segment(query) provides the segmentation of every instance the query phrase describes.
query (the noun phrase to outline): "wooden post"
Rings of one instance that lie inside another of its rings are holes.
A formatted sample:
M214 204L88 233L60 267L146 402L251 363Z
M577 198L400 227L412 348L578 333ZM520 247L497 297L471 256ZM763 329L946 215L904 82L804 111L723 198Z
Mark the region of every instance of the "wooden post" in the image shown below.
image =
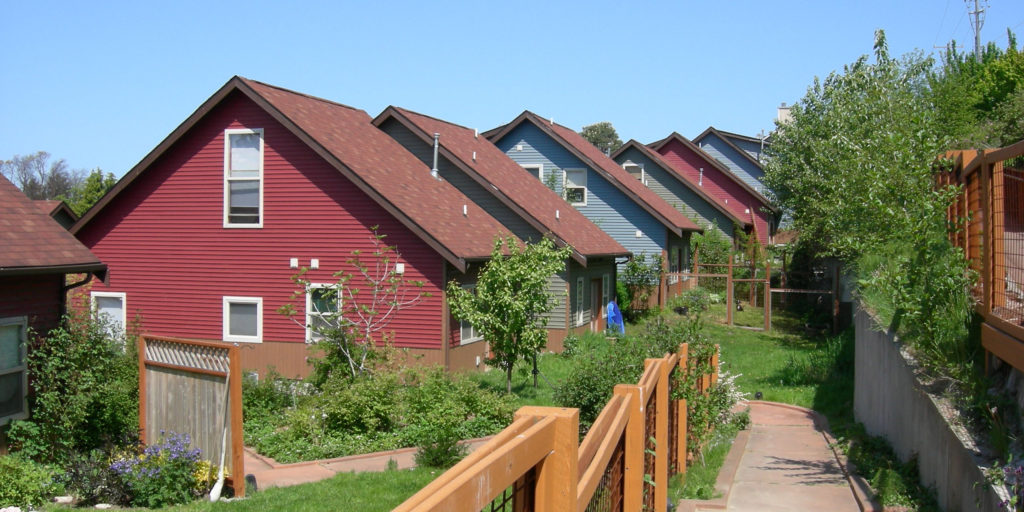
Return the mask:
M555 434L550 454L541 461L536 467L535 507L531 509L528 505L525 510L534 510L538 512L573 511L578 509L577 499L578 467L579 410L574 408L560 408L529 406L523 406L515 414L516 419L524 416L555 417Z
M840 277L839 264L837 263L834 268L833 275L832 298L832 334L838 334L839 326L839 294L840 290L839 281Z
M681 398L677 410L677 435L679 439L677 445L677 458L679 465L676 472L680 474L685 474L687 470L687 440L688 442L687 427L688 418L687 409L687 401Z
M623 510L632 511L640 511L643 505L644 465L645 435L644 428L643 394L640 386L624 384L617 384L614 389L614 395L630 396L630 411L625 433L625 443L624 458L625 466L624 483Z
M669 485L669 446L668 431L670 418L669 395L669 376L671 371L665 359L661 359L662 363L660 368L657 393L656 397L657 407L655 442L655 504L656 510L664 512L667 506L668 498L667 490Z
M991 174L992 202L990 206L991 215L985 219L991 226L991 245L992 273L991 280L992 286L993 308L1005 307L1007 303L1006 284L1005 239L1005 221L1006 215L1003 164L1002 160L990 163L986 154L985 162L986 168Z
M719 361L720 345L716 344L714 353L712 354L711 367L710 381L710 385L713 386L717 383L718 379Z
M230 404L231 452L232 485L236 497L245 497L244 449L242 389L242 367L240 357L240 349L237 344L229 348L228 353L231 372L228 385L230 386L229 390Z
M146 359L146 344L144 336L140 335L137 343L138 349L138 364L139 386L138 396L139 398L139 430L141 443L145 445L147 442L146 432L147 428L146 414L147 400Z
M726 300L727 320L727 324L731 326L733 325L733 311L735 306L733 302L733 297L734 293L733 286L733 257L730 253L728 260L727 271L727 295Z
M987 164L983 152L979 152L980 164L977 171L981 178L980 189L982 212L982 247L981 251L982 261L982 280L984 294L982 304L983 315L990 314L993 308L992 295L992 283L993 279L992 268L992 251L993 247L991 229L992 208L991 201L991 181Z
M764 301L765 331L770 333L771 327L771 264L770 259L766 256L766 273L764 297Z
M699 279L699 245L695 250L693 254L693 266L694 282L695 280L694 286L698 288L700 284Z

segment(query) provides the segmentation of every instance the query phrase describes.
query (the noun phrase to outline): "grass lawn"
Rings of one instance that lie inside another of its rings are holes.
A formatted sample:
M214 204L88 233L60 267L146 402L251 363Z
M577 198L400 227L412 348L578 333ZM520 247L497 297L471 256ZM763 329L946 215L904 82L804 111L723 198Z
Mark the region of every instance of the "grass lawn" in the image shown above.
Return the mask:
M555 390L565 379L572 367L572 362L570 358L559 354L545 353L538 357L538 368L540 372L537 379L537 388L533 384L532 365L520 362L513 371L512 386L512 392L516 398L517 406L533 405L540 406L556 406L553 397ZM470 374L470 378L477 382L480 387L497 393L504 394L506 389L506 373L498 369L491 369L484 372Z
M244 500L229 503L201 501L166 509L178 511L210 511L253 512L289 510L306 512L347 510L371 512L392 510L443 472L432 468L418 468L411 470L399 470L369 473L343 473L324 481L282 488L272 488L255 493Z

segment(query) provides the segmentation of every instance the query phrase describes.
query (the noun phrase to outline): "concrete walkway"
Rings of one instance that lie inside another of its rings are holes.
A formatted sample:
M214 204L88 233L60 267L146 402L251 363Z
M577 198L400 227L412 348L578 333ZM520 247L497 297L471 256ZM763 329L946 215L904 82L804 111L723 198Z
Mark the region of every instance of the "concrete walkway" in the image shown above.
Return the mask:
M865 482L855 477L848 477L844 458L829 446L835 442L828 432L827 422L820 414L804 408L776 403L755 401L750 403L751 428L739 434L721 469L716 486L717 499L705 501L683 500L679 505L680 511L816 511L855 512L863 510L882 510L870 498L870 491Z

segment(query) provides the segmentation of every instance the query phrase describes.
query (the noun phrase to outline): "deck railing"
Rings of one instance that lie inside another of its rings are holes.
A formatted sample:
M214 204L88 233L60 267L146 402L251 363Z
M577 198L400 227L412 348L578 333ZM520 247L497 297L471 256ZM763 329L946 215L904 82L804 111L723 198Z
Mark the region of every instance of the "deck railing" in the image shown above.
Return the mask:
M678 353L645 361L645 370L638 383L616 385L612 397L599 414L583 441L579 442L578 409L528 406L519 408L511 425L395 509L400 512L454 510L527 511L625 511L640 510L665 511L667 503L668 480L672 473L685 472L687 427L685 400L670 400L675 371L686 371L688 348L684 343ZM710 374L687 380L702 390L708 389L717 379L717 350L712 356Z
M1024 140L1004 148L985 150L952 151L944 155L946 169L937 178L939 186L959 185L962 189L947 211L948 222L955 228L950 235L951 241L963 250L970 263L970 268L980 276L972 292L977 302L977 310L985 319L982 335L983 348L1024 372L1024 260Z

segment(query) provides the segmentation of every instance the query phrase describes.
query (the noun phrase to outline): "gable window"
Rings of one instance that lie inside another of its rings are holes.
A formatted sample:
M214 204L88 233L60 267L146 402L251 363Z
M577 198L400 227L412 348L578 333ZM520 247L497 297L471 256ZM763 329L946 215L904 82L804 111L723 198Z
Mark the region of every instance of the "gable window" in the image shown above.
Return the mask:
M336 321L340 309L341 299L335 283L312 283L307 286L306 301L306 338L307 342L321 341L324 337L324 332L332 326L336 326Z
M480 334L470 322L466 320L460 320L460 345L464 345L479 341L483 339L482 334ZM475 294L475 285L471 284L466 285L461 285L463 289Z
M126 294L119 292L103 292L93 291L91 293L92 305L95 311L97 318L102 320L109 336L120 336L125 333L126 323Z
M26 336L27 324L26 317L13 317L11 318L0 318L0 425L6 424L9 420L28 418L27 397Z
M258 343L262 342L262 297L236 297L224 296L223 301L223 341L250 342Z
M224 227L248 227L257 228L262 227L263 179L263 129L227 129L225 136Z
M623 164L623 168L632 176L645 185L648 185L648 181L642 164L638 164L628 161Z
M585 169L566 169L564 174L565 178L564 191L566 200L573 205L585 206L587 203L587 177Z
M584 324L584 281L583 277L578 277L576 285L576 326Z
M522 167L533 176L543 182L544 181L543 164L523 164Z

